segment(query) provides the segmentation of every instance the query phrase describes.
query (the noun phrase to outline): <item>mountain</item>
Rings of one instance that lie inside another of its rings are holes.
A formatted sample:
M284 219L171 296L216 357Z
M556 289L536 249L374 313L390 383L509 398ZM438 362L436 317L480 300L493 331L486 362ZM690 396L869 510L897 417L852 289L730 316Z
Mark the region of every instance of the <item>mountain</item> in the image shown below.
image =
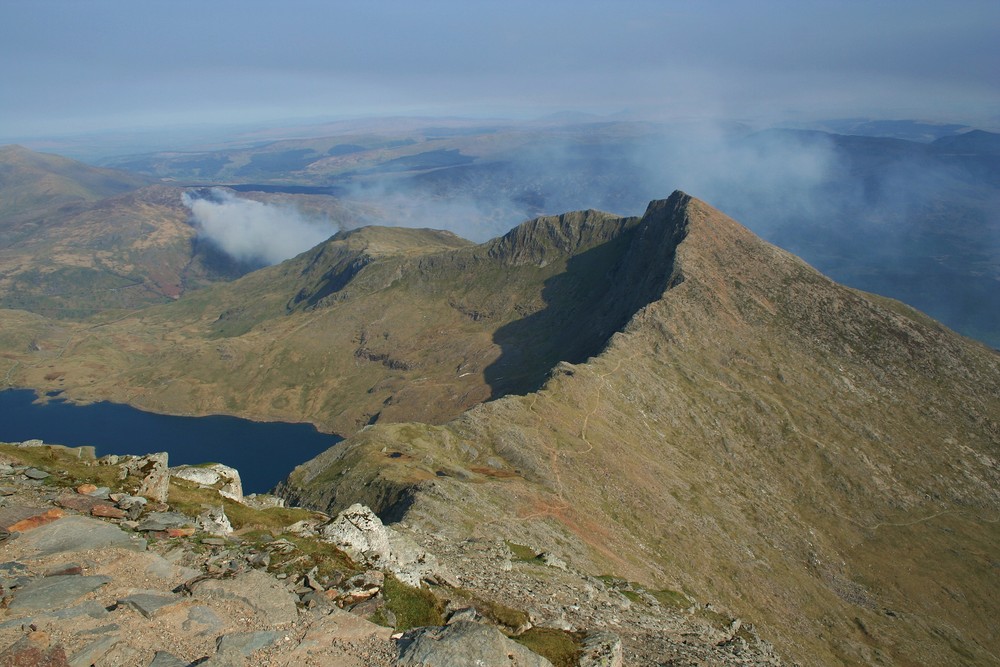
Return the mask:
M484 123L454 126L433 119L351 128L345 125L331 135L274 141L220 151L165 153L118 158L107 163L152 177L337 197L383 211L382 220L419 227L447 228L479 242L503 233L524 219L582 208L640 213L649 200L677 187L711 202L767 240L798 255L841 283L908 302L964 334L1000 349L1000 258L996 214L1000 201L1000 173L995 134L962 126L911 121L836 120L816 125L825 132L778 129L756 132L741 125L713 126L567 118L544 124Z
M535 339L519 337L511 352L523 359L552 337L599 334L569 354L537 354L542 367L559 358L543 385L535 392L528 381L506 388L514 393L477 406L448 423L377 423L297 469L280 490L287 498L332 512L360 500L393 521L453 542L502 539L552 554L585 571L636 581L650 588L712 602L713 608L751 622L783 655L805 664L995 664L998 651L995 553L1000 543L1000 356L899 303L838 285L695 198L679 193L652 203L641 218L596 217L536 222L489 246L503 266L545 267L577 249L575 238L597 241L543 281L553 299L496 330L533 329L551 307L560 315ZM578 310L554 305L565 286L558 281L578 262L607 253L601 264L583 273L601 285L596 295L577 293ZM485 274L497 294L522 273ZM625 295L629 301L621 311L607 310ZM429 276L410 281L434 290ZM458 251L472 265L476 249ZM454 339L451 331L442 331L437 341Z
M94 167L59 156L32 151L17 145L0 146L0 226L4 225L7 219L20 213L96 201L103 198L124 193L150 183L148 178L117 170Z
M376 421L449 420L488 398L535 390L559 361L582 361L597 351L670 278L646 262L630 260L643 230L639 219L587 211L531 220L492 242L476 245L444 231L370 227L342 232L294 259L188 295L174 303L155 307L97 326L40 330L34 349L6 350L20 364L14 379L22 385L64 390L69 397L82 400L115 400L162 412L239 414L258 419L307 420L344 435Z

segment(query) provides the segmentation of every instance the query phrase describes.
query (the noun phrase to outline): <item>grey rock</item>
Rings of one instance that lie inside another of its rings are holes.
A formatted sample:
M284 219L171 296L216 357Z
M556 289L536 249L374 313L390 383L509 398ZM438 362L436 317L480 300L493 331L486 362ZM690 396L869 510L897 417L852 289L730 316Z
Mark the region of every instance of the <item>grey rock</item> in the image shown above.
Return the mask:
M549 661L507 637L494 627L468 621L460 621L444 627L421 628L404 636L403 647L397 664L401 667L466 667L473 664L479 667L553 667Z
M101 619L107 616L109 612L102 604L94 600L90 600L69 608L53 611L49 615L58 619L63 619L76 618L85 615L97 619Z
M222 654L236 652L247 658L254 652L270 646L283 638L284 633L277 631L257 631L250 632L233 633L221 636L217 641L217 651Z
M164 531L170 528L173 528L193 525L192 520L185 515L177 512L152 512L145 517L138 525L137 530L145 532L150 531Z
M182 629L187 632L199 635L207 635L214 634L225 626L225 622L209 607L202 605L196 605L189 608L187 618L181 625Z
M294 595L269 575L256 570L252 570L225 580L206 580L198 582L192 586L192 592L198 596L212 598L225 598L241 600L257 610L272 624L281 624L294 622L298 616Z
M214 463L195 467L186 465L174 467L168 471L171 476L193 482L204 488L212 488L217 490L220 495L238 502L243 502L243 493L240 475L237 469L218 463Z
M66 552L83 551L102 548L117 547L139 551L146 550L146 541L132 537L115 525L96 519L80 516L66 516L55 521L38 527L18 537L19 544L25 545L33 551L32 556L43 556Z
M50 474L44 471L40 470L36 468L29 468L22 473L30 479L37 480L41 480L46 478L50 476Z
M189 662L178 658L170 653L165 651L157 651L152 660L146 667L187 667Z
M423 549L408 537L384 525L370 509L360 504L355 504L342 512L332 521L320 529L320 539L335 544L355 560L368 566L387 569L403 582L418 587L424 578L434 577L448 581L450 577L442 569L435 556Z
M85 595L110 582L112 578L105 576L91 576L66 575L43 578L33 581L15 592L14 598L8 608L12 611L27 612L59 609L64 607Z
M228 517L225 512L224 505L220 505L209 507L197 517L198 527L204 532L212 535L221 536L229 535L233 533L233 528Z
M143 496L155 502L167 502L169 483L168 456L166 452L161 452L139 457L120 457L119 462L125 481L134 491L134 495Z
M69 660L70 667L89 667L96 664L100 664L101 659L122 639L117 635L112 634L103 637L86 646L74 654Z
M175 595L165 595L155 591L146 591L132 594L117 601L119 605L126 606L136 610L146 618L151 619L155 617L160 611L164 609L185 601L185 599Z

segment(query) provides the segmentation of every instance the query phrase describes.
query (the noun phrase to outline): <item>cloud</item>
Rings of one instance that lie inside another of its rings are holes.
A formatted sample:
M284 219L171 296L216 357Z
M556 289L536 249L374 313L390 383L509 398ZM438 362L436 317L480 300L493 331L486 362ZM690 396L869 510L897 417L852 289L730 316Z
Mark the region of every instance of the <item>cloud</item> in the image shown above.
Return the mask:
M242 262L270 265L286 260L324 241L340 229L329 220L308 218L292 206L266 203L236 197L232 192L221 188L213 188L206 193L186 193L182 195L184 205L191 210L193 222L200 237L209 240L230 256Z

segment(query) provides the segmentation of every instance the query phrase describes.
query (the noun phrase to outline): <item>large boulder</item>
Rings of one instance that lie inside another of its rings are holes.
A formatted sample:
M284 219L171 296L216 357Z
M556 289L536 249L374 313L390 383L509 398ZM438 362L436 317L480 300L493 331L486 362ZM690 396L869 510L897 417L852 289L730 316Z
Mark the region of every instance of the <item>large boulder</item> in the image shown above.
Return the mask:
M466 667L473 664L479 667L553 667L551 662L507 637L495 627L469 621L459 621L448 626L420 628L407 634L401 642L402 648L397 665L401 667Z
M411 539L387 526L367 506L355 504L341 512L335 519L318 530L320 539L334 544L357 562L368 567L384 569L394 574L399 580L412 586L419 586L424 578L448 579L434 555L423 549Z
M102 461L118 465L120 469L120 476L126 489L131 494L145 497L155 502L166 502L169 491L169 480L168 455L165 451L141 456L113 457L105 457Z
M237 469L218 463L213 463L205 465L193 466L188 465L178 466L170 469L171 476L193 482L204 488L212 488L217 489L220 495L240 503L244 500L240 475Z

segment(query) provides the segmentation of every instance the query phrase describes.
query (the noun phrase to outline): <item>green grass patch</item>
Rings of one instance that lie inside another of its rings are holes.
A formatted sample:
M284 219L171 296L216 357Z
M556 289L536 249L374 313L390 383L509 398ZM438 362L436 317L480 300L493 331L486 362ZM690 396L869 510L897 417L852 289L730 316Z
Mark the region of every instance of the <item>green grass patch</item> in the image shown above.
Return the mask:
M100 487L104 486L116 490L120 489L119 470L117 466L98 465L92 454L93 449L81 448L68 448L57 445L48 445L23 447L0 443L0 453L24 465L38 468L50 473L50 477L45 480L46 484L65 487L74 487L84 483L90 483Z
M416 588L401 582L392 575L386 574L382 592L386 602L386 606L396 617L396 629L401 631L416 627L429 626L438 626L444 624L443 612L444 606L442 602L432 591L422 588Z
M534 627L513 639L538 654L546 658L556 667L575 667L578 663L581 653L581 645L582 635L550 628Z
M465 603L475 608L479 614L489 619L498 625L506 627L513 632L522 627L530 621L529 613L480 596L476 592L462 588L449 589L452 596L459 598L460 602Z
M515 560L530 562L537 560L538 555L534 550L529 547L508 541L506 544Z
M692 603L690 599L681 592L668 589L653 591L649 591L652 596L664 607L679 609L687 609Z

